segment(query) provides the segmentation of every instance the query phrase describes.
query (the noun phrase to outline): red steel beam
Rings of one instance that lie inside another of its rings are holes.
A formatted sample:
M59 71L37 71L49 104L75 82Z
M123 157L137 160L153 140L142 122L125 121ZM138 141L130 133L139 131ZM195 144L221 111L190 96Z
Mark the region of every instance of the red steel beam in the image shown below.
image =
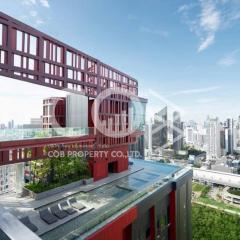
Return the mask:
M60 41L35 29L1 12L0 13L0 23L3 29L0 33L0 53L3 57L0 63L0 75L56 89L79 93L91 97L95 97L103 90L107 88L112 88L119 87L131 91L134 95L138 95L138 84L137 80L128 75L123 73L112 67L103 63L97 59L86 54Z

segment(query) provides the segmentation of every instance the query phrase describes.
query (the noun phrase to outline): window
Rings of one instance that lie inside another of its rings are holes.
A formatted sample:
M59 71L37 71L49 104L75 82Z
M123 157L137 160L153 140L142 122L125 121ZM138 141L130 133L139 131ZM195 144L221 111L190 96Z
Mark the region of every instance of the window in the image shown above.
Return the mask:
M27 68L27 63L26 65L27 59L26 57L23 57L23 68L27 69L25 68Z
M47 63L45 63L45 73L48 74L49 74L49 64Z
M29 59L29 65L28 66L29 70L34 70L34 60L30 58Z
M55 44L52 44L52 50L53 54L52 59L54 62L56 59L56 48Z
M35 55L37 54L37 38L35 37L30 35L30 54ZM26 47L26 42L25 45Z
M24 52L26 52L27 54L28 50L28 34L25 34L24 37Z
M3 64L5 63L5 51L0 50L0 63Z
M72 66L72 53L68 51L67 52L67 65Z
M59 47L57 47L57 62L60 63L61 63L61 48Z
M44 44L43 49L44 47L43 52L43 57L46 58L47 46L47 42L48 41L44 40Z
M22 51L22 47L23 37L23 33L22 32L17 30L17 37L16 46L16 50L21 51Z
M14 66L17 67L21 67L21 56L14 54Z
M0 45L2 45L2 44L3 40L2 42L3 38L3 26L4 25L0 24Z
M68 77L69 79L73 79L73 71L69 69L68 70Z
M81 59L81 69L84 70L85 69L85 65L84 67L85 63L84 65L85 61L85 60L82 56Z

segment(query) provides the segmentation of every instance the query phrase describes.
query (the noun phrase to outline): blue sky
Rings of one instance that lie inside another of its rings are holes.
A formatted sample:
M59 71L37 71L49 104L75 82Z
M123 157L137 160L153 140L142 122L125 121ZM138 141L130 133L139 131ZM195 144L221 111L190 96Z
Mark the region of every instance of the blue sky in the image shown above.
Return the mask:
M239 41L240 33L240 0L223 0L185 1L175 0L169 1L151 0L147 1L141 0L123 0L119 1L107 0L0 0L0 9L4 12L93 56L129 74L138 79L140 88L140 95L149 98L148 111L148 117L165 105L164 98L176 105L184 111L183 119L190 119L201 120L206 119L207 114L218 116L222 119L231 116L235 118L240 115L239 94L240 45ZM9 90L12 85L16 88L11 91L11 104L6 112L0 114L0 122L12 117L20 121L25 121L31 117L30 113L36 116L41 109L41 99L47 96L61 94L55 91L25 84L12 80L6 83L6 79L0 77L1 82L0 101L6 101ZM30 112L23 116L21 106L18 112L12 108L19 103L17 93L19 89L23 89L21 104L29 107Z

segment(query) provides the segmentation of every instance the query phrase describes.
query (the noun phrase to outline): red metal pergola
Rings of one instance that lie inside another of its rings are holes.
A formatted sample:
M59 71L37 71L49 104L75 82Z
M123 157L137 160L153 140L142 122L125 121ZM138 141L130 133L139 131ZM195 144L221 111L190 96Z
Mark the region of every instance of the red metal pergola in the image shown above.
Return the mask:
M114 88L116 87L126 89L136 95L138 94L138 83L135 79L104 63L76 49L53 38L15 19L1 12L0 13L0 75L52 88L73 92L80 93L90 97L95 97L103 90L107 88Z

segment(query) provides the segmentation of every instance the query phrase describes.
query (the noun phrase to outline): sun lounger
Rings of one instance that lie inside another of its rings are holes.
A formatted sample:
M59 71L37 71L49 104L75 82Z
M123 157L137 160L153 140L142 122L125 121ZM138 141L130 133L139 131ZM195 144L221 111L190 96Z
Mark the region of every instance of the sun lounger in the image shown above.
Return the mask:
M40 218L48 224L51 224L56 222L59 220L46 208L44 209L39 211Z
M27 227L32 231L35 232L39 229L30 221L30 220L28 216L18 219Z
M50 209L53 215L55 215L57 218L62 219L68 216L67 212L64 211L60 209L58 205L53 205L55 206L50 207Z
M71 206L79 210L81 210L85 208L86 207L75 199L77 198L72 198L68 200L70 201L68 202L72 205Z
M61 208L69 214L71 215L77 212L77 211L70 206L67 201L62 202L60 204Z

